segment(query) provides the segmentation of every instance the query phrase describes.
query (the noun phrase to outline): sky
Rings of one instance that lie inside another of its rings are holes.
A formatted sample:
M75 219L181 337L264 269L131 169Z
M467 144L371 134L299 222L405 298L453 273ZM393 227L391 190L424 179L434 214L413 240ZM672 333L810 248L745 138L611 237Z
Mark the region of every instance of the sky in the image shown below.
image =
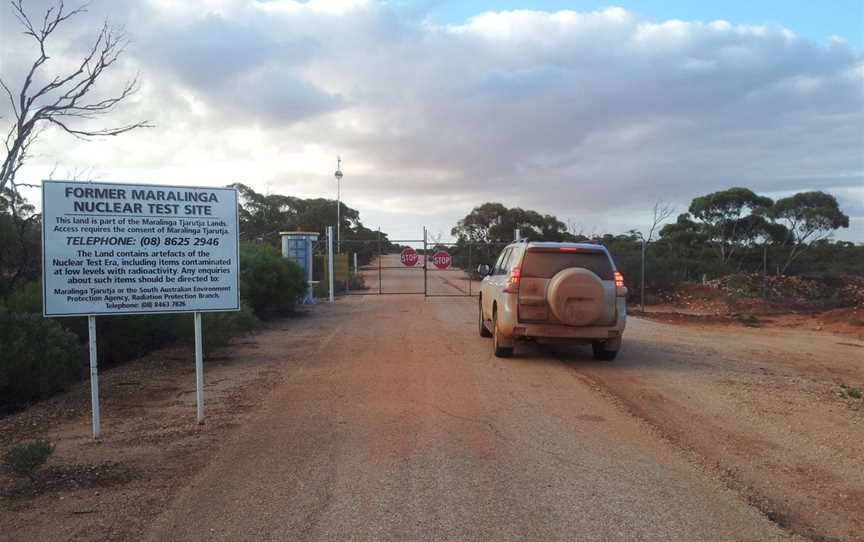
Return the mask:
M775 199L808 189L832 192L851 221L835 238L864 242L864 8L861 0L732 2L639 1L610 4L586 0L565 2L308 0L133 0L122 2L94 0L87 13L70 20L49 43L49 59L38 76L44 79L68 70L90 44L104 18L125 28L131 40L123 58L100 82L97 93L106 97L139 73L141 90L101 125L148 120L156 127L86 143L53 129L43 132L18 182L76 177L104 181L217 186L241 181L259 191L305 197L336 197L336 156L343 157L342 197L370 228L380 228L394 238L418 239L424 226L443 236L476 205L492 201L553 214L584 234L647 229L655 201L662 200L684 213L693 196L742 185ZM12 88L19 87L35 51L5 4L0 7L0 75ZM29 0L28 11L37 17L51 1ZM0 101L0 129L8 130L9 105ZM24 192L38 202L38 191Z

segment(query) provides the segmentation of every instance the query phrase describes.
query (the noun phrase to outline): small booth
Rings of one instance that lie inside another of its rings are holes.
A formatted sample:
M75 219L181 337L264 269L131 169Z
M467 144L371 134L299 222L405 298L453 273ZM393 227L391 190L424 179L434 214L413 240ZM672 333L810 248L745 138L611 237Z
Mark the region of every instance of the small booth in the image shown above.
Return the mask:
M289 259L301 267L306 275L309 285L309 289L306 296L303 301L304 304L315 304L314 288L318 281L313 281L313 243L318 240L319 234L316 232L307 232L297 231L295 232L280 232L281 240L282 256Z

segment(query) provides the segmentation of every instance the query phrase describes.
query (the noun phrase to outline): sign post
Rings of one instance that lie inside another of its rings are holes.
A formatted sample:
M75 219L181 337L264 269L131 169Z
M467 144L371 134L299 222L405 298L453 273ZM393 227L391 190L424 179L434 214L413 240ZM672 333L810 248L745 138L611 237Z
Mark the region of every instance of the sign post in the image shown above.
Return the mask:
M196 416L198 424L204 424L204 384L203 361L203 347L202 324L201 312L194 312L194 328L196 379Z
M99 315L193 313L195 326L197 421L202 424L204 417L202 312L240 310L239 287L239 231L237 191L232 188L196 187L63 181L43 181L43 316L48 317L88 316L93 436L97 439L101 434L95 316Z
M90 374L91 403L92 415L92 424L93 438L98 439L101 435L101 418L99 396L98 371L97 355L96 326L95 316L90 315L88 318L88 332L89 352Z

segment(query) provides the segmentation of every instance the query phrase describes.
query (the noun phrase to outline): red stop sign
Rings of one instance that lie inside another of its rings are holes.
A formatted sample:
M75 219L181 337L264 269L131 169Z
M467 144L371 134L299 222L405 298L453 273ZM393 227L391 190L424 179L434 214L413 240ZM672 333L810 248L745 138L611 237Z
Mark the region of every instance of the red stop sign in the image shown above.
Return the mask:
M401 253L400 258L402 264L409 267L412 267L416 265L418 261L418 255L414 249L409 247L404 249Z
M450 254L444 251L438 250L432 257L432 261L435 266L440 269L447 269L451 265L452 261Z

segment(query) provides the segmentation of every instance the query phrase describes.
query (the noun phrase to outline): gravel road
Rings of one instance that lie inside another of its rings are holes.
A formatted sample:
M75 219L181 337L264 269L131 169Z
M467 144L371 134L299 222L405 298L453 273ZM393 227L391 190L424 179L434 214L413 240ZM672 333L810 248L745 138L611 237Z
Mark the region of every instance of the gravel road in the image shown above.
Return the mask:
M155 540L770 540L797 538L779 527L717 474L634 415L558 352L539 350L507 360L493 358L489 341L476 336L476 298L435 298L369 295L345 298L332 306L321 306L328 327L307 357L285 369L285 381L268 395L260 409L229 437L152 525L145 538ZM397 290L411 291L423 274L386 271L383 280ZM437 292L456 291L448 274L429 274ZM630 348L620 358L624 364L642 355L638 348ZM588 363L587 351L571 354Z

